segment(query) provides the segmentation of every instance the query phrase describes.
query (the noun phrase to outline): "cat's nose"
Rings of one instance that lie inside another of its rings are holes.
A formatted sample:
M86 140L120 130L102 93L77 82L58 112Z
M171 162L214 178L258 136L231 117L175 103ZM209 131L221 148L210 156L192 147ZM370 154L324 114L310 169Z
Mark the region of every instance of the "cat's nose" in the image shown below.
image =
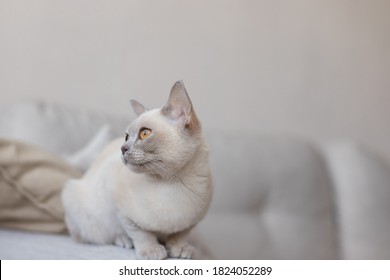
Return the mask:
M121 148L122 154L125 154L129 149L126 145L122 145Z

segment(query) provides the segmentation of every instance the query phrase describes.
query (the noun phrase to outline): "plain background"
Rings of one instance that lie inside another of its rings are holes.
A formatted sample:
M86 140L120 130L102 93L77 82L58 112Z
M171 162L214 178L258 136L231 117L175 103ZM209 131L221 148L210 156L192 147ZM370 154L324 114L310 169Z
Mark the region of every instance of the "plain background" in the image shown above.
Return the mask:
M231 130L239 132L288 134L319 141L354 141L364 144L390 160L390 1L386 0L293 0L252 1L247 0L187 1L177 0L161 1L35 0L0 0L0 105L21 100L37 98L78 107L133 117L127 100L136 98L150 108L163 105L175 80L183 80L205 128Z

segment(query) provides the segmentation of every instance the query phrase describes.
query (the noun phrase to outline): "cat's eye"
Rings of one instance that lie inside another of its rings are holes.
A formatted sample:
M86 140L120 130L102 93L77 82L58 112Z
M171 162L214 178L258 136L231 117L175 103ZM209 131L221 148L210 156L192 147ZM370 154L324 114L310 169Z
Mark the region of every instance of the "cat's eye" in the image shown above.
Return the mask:
M128 141L129 137L129 134L127 133L125 133L125 141Z
M144 128L140 130L139 137L142 141L143 140L150 136L151 132L152 132L151 130L147 128Z

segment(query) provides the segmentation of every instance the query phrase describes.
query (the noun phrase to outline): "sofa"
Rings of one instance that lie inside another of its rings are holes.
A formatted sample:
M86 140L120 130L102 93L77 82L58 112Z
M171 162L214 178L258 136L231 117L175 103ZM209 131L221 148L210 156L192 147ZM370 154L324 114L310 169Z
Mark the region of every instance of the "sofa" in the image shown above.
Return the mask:
M215 187L211 206L205 218L192 231L190 239L199 252L199 258L210 259L390 259L390 169L387 163L377 155L362 146L352 142L314 143L308 140L281 134L268 134L263 132L217 131L204 128L210 149L210 159ZM0 138L27 144L44 151L57 160L83 173L98 151L113 138L123 135L124 130L131 120L131 113L127 116L114 116L47 102L33 100L10 104L0 110ZM135 259L134 251L110 245L105 246L75 243L66 233L59 231L42 230L38 227L26 230L8 225L0 219L0 259ZM24 163L22 154L19 162Z

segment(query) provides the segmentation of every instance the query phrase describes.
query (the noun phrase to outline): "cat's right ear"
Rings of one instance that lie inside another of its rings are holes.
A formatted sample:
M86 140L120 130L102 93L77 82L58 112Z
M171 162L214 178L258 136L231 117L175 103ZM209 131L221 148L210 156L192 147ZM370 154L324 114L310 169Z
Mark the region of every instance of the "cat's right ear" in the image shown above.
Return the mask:
M148 110L142 105L142 104L135 100L131 99L130 102L133 109L136 115L138 116L142 114Z

